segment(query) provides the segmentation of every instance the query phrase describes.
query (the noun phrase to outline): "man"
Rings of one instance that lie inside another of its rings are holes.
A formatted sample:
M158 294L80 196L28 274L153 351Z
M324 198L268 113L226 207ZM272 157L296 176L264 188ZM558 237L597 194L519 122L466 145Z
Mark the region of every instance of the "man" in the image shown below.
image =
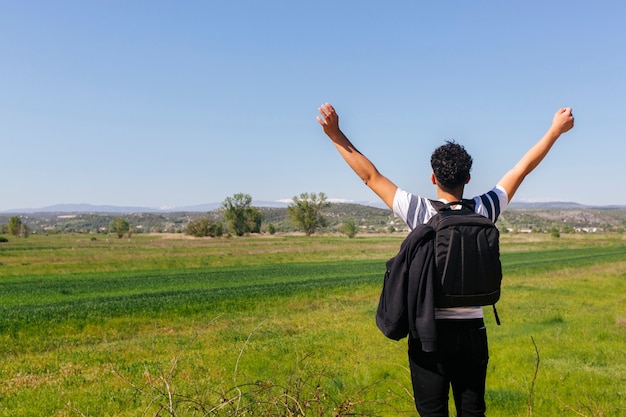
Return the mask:
M409 358L416 408L422 417L448 417L448 396L451 385L458 417L484 416L486 407L484 397L488 355L487 337L483 317L482 307L435 308L438 350L434 352L423 352L419 339L409 338ZM410 229L427 222L437 211L428 199L402 190L378 171L371 161L357 150L339 127L339 118L334 108L328 102L320 107L317 119L343 158L368 187L372 189L397 216L403 219ZM526 176L532 172L544 158L560 136L574 127L574 119L571 108L561 108L555 113L551 126L544 135L489 192L473 198L476 212L495 221L508 204ZM444 203L462 200L465 185L470 181L472 159L462 146L454 142L448 142L433 152L431 159L432 172L430 180L435 187L438 199Z

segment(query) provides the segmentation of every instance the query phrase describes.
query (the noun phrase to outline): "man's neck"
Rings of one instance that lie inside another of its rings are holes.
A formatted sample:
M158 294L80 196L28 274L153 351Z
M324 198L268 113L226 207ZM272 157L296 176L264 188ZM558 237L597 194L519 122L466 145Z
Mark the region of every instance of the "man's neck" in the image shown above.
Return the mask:
M456 201L460 201L462 198L462 194L456 195L458 194L449 193L444 191L438 188L437 193L437 198L440 200L444 200L448 202Z

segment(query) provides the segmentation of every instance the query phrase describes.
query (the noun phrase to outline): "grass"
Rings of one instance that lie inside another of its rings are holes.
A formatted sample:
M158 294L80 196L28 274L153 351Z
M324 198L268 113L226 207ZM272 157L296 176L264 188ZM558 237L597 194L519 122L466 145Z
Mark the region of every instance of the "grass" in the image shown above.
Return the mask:
M537 415L555 415L560 411L568 411L570 415L603 416L619 416L625 413L626 364L624 350L626 339L626 328L619 323L626 314L624 305L626 290L626 265L623 261L552 271L545 275L523 275L523 283L507 285L499 311L505 324L491 332L491 364L489 385L495 376L510 375L506 380L490 384L502 387L494 392L499 395L503 392L525 392L519 387L530 387L532 364L535 360L531 338L536 341L541 361L540 371L535 388Z
M254 407L257 415L298 415L299 409L309 415L414 415L406 357L406 342L385 340L373 321L385 260L395 254L402 239L401 235L348 238L330 236L286 236L221 239L189 239L183 236L135 235L132 240L74 235L57 235L14 239L0 246L0 416L156 416L243 415ZM505 284L498 308L503 324L495 327L489 308L484 311L489 330L491 358L487 384L489 416L550 416L555 415L624 416L626 408L626 307L626 248L622 237L606 235L532 236L504 235L502 241Z

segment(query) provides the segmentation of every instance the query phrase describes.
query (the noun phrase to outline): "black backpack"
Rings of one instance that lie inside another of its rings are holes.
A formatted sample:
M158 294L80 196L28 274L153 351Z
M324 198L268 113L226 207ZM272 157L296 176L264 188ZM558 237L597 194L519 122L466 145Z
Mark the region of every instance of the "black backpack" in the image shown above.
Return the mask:
M434 290L436 307L456 307L493 305L496 322L500 324L495 305L499 299L502 275L499 246L499 231L491 220L475 212L475 204L473 200L464 200L448 203L431 200L438 213L429 220L427 224L435 229L435 260L438 279ZM461 205L459 209L452 208Z

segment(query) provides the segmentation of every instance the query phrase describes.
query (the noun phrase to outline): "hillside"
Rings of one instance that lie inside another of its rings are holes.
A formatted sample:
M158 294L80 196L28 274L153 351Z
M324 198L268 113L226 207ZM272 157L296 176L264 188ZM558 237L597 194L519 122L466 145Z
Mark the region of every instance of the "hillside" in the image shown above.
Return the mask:
M564 209L516 209L512 208L506 210L501 216L499 223L500 228L505 227L511 229L541 231L548 231L554 229L561 231L612 231L623 230L626 226L626 209L622 208L586 208Z
M23 222L35 233L102 233L106 231L111 220L118 217L124 217L134 227L137 233L183 232L190 221L205 217L209 217L217 221L223 221L223 214L219 209L202 212L162 212L126 213L42 212L19 214ZM525 206L518 204L507 209L501 216L498 225L502 230L525 232L545 232L555 230L562 232L587 231L623 231L626 227L626 208L594 208L577 205L572 205L567 208L544 208L553 206L537 206L540 208L519 208ZM332 203L325 213L329 224L323 232L336 232L341 224L352 220L359 226L359 233L382 233L405 230L404 224L392 216L391 210L356 204ZM286 207L260 207L264 217L262 229L266 230L271 223L278 232L291 232L297 230L290 221ZM7 224L12 214L1 214L0 225Z

